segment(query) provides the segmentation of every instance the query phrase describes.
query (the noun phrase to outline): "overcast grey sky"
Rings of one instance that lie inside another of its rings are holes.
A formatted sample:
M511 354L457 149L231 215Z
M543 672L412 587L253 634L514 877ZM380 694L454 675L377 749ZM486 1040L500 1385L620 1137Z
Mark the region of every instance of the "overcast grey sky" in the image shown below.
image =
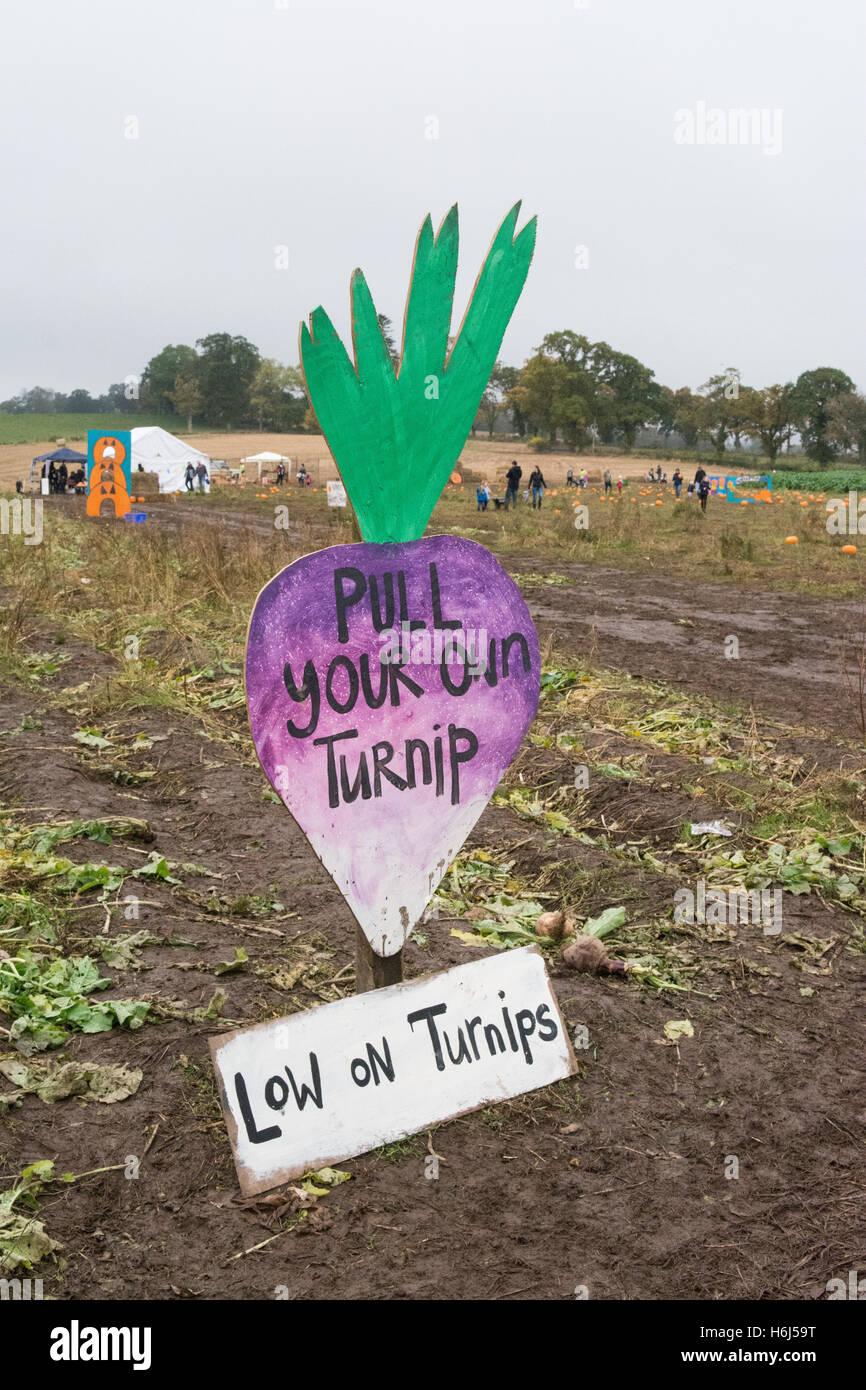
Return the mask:
M461 249L455 324L496 226L514 200L540 219L535 259L504 345L502 359L520 365L548 330L570 328L640 357L666 385L696 387L715 371L737 365L748 385L784 381L813 366L838 366L866 386L864 243L864 6L851 0L273 0L5 0L1 58L0 399L28 385L98 391L140 369L163 346L222 330L247 336L267 355L296 363L298 321L321 301L342 332L348 327L348 279L355 264L365 269L378 309L401 321L415 234L428 210L437 226L452 201L460 203ZM759 143L706 144L713 109L762 108L766 125Z

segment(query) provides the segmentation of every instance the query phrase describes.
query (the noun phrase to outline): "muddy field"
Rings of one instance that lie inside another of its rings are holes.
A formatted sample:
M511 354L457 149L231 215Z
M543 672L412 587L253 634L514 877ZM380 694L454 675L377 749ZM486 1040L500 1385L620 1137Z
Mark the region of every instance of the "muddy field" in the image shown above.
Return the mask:
M766 937L756 925L690 926L672 922L673 891L710 870L712 851L739 845L752 857L771 841L846 823L853 837L848 860L863 858L865 750L840 673L841 633L858 622L858 606L554 560L561 582L543 582L553 563L538 554L507 562L523 586L555 680L504 787L477 824L464 853L504 862L515 883L588 917L614 904L627 907L629 930L610 952L654 960L653 973L607 978L569 974L555 948L547 958L564 1018L585 1040L575 1078L342 1164L352 1176L305 1213L240 1198L206 1044L218 1031L311 1007L353 991L353 920L285 809L267 797L239 703L212 714L184 704L126 698L117 651L67 630L62 589L57 613L33 612L21 623L20 658L50 651L63 624L63 665L30 678L11 665L3 682L0 799L17 827L133 816L142 825L105 847L79 837L61 848L75 863L100 859L129 873L160 856L177 868L179 885L149 877L134 922L123 917L131 879L101 903L77 896L68 944L144 931L155 939L132 953L127 968L100 966L113 982L104 997L147 999L153 1007L143 1027L69 1036L62 1056L141 1068L138 1091L113 1105L22 1096L0 1118L0 1167L6 1186L28 1163L49 1158L78 1181L44 1188L38 1216L61 1249L37 1269L52 1297L95 1299L264 1299L285 1287L290 1299L571 1299L582 1286L592 1299L816 1299L864 1258L863 913L821 883L783 894L783 933ZM412 936L405 955L409 977L468 961L495 949L451 934L472 926L447 900ZM169 622L147 637L153 660L184 669ZM687 823L724 819L733 838L688 842ZM695 1034L672 1044L663 1030L669 1020L690 1020ZM110 749L81 745L81 727L100 729ZM669 709L678 738L662 738L655 713ZM590 767L588 790L572 793L576 761ZM690 717L708 713L709 733L695 738ZM725 658L725 639L738 634L739 659ZM131 1155L140 1160L137 1179L124 1176ZM222 974L242 946L247 961Z

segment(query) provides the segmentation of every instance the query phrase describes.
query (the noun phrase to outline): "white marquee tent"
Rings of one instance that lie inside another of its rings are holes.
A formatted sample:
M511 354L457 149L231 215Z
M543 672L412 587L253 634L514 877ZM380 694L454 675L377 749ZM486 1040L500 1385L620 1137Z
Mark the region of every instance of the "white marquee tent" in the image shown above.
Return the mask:
M274 452L265 451L256 455L246 457L240 461L245 464L255 464L257 467L257 477L261 479L262 469L264 465L273 465L274 467L281 462L287 465L287 471L289 478L291 474L290 470L291 462L290 458Z
M185 490L184 476L186 467L190 461L195 468L200 461L205 464L210 481L210 460L209 456L158 426L133 428L131 432L133 484L135 473L140 464L144 470L158 474L160 492L165 493Z

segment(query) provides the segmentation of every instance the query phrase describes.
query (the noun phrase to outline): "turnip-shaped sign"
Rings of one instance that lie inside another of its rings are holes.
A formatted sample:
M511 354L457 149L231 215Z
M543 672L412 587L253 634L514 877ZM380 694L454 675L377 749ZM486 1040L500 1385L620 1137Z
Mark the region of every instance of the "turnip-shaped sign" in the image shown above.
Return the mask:
M354 365L324 310L318 307L301 330L301 357L308 393L357 515L364 542L316 551L283 569L260 592L250 622L246 660L247 699L256 752L270 781L346 898L376 957L396 956L520 745L537 709L540 665L537 635L521 593L493 556L480 544L454 536L421 536L467 438L528 270L536 236L534 219L515 237L519 203L502 222L482 267L460 329L448 351L458 247L457 208L452 208L435 237L429 216L418 235L406 310L399 368L392 363L365 279L359 270L351 278Z

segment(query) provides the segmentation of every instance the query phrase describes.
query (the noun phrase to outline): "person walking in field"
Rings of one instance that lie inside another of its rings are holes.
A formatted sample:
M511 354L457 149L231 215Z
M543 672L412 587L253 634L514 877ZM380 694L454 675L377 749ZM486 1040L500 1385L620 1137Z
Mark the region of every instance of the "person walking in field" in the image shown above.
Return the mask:
M679 499L683 481L683 477L678 465L672 478L676 499Z
M203 461L200 461L195 470L199 485L199 490L203 493L207 491L207 483L208 479L207 468Z
M537 465L529 477L529 485L533 509L540 509L542 504L543 494L546 484L540 469Z
M191 461L187 463L184 475L186 490L189 492L194 492L195 469Z
M586 488L588 485L588 472L585 468L582 473L580 482L582 488Z
M286 469L284 464L280 462L277 467L276 472L276 482L277 486L281 487L286 478Z
M705 473L698 485L698 494L702 512L706 512L708 499L710 491L710 483L708 478Z
M506 480L507 486L505 500L505 508L507 511L510 505L517 506L518 496L518 488L522 475L522 470L515 459L506 475Z
M609 469L605 469L603 474L604 484L604 491L607 493L612 491L612 476Z
M617 483L617 490L619 495L621 496L623 491L623 479L621 475L619 475Z

